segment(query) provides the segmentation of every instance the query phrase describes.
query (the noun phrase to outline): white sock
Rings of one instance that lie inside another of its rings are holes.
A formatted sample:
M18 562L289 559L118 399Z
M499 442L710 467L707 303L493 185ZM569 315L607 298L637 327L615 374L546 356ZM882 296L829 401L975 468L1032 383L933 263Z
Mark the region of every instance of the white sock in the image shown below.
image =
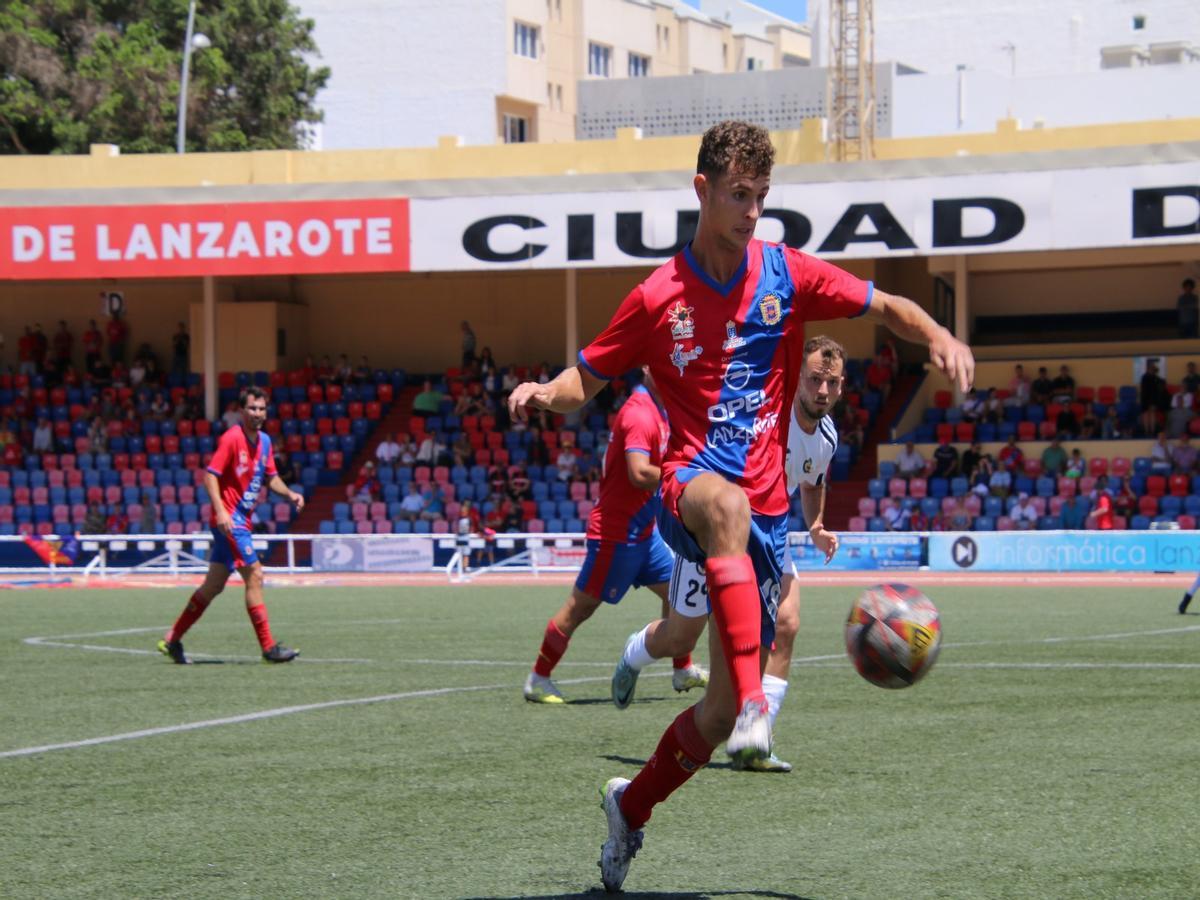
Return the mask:
M772 675L764 674L762 681L763 690L768 704L768 714L771 727L774 731L775 721L787 693L788 681Z
M657 659L649 653L646 646L647 634L651 625L647 626L633 635L626 645L623 656L624 662L638 673Z

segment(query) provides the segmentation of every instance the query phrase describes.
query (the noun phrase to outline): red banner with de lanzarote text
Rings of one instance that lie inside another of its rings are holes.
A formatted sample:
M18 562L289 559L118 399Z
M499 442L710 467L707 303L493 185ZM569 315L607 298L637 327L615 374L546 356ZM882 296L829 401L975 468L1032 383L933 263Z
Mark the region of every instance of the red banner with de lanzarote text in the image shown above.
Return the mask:
M408 271L410 258L409 203L407 198L386 199L118 206L0 207L0 280L176 277L381 272Z

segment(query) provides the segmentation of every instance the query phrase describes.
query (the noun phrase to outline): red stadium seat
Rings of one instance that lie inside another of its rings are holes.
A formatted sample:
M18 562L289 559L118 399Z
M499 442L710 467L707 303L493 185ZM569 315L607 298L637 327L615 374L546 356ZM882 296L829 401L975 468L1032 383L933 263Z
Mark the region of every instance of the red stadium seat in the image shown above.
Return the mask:
M476 449L474 454L475 464L477 465L488 466L492 461L492 453L486 449Z
M334 430L335 434L344 436L351 434L351 427L352 423L350 418L342 417L334 419Z
M1102 385L1097 388L1096 395L1096 402L1106 405L1111 405L1116 402L1117 394L1116 386L1106 385Z
M320 435L316 434L303 435L304 441L304 450L310 453L319 452L321 448L320 439Z
M311 419L312 417L312 405L307 402L303 402L295 404L295 417L302 420Z
M1196 520L1192 515L1183 514L1178 516L1176 520L1180 528L1186 530L1195 530L1196 526Z
M973 442L975 438L975 427L974 423L960 422L955 425L955 439L959 442Z
M861 497L858 501L858 515L865 517L870 517L876 515L877 511L877 505L875 499L870 497Z
M1157 498L1165 495L1167 488L1167 480L1165 476L1157 475L1149 475L1146 480L1146 491L1147 495Z
M1076 392L1076 400L1081 404L1090 404L1095 401L1096 389L1090 386L1078 386Z
M340 384L330 384L326 387L325 394L325 400L329 403L336 403L341 401L343 390Z
M1146 495L1139 498L1138 503L1138 509L1140 514L1150 517L1157 515L1159 504L1157 496Z
M1169 484L1169 493L1173 496L1182 497L1187 496L1190 492L1190 480L1188 476L1181 474L1170 475Z
M382 415L382 408L380 402L372 401L365 404L365 408L366 416L369 420L376 421L380 419Z
M326 468L336 471L342 470L344 466L344 454L340 451L331 451L326 454Z
M197 437L207 437L212 435L212 423L204 419L199 419L194 421L194 432Z
M867 520L861 516L852 516L849 520L848 530L852 532L865 532L867 529Z
M1033 441L1036 437L1036 424L1028 421L1022 421L1017 424L1017 434L1018 440L1025 441Z
M1128 476L1130 472L1131 466L1130 460L1126 457L1113 457L1110 462L1110 472L1112 476L1122 478Z
M392 385L387 383L378 385L377 392L378 402L390 404L394 398L394 393Z
M1031 478L1035 478L1041 475L1042 471L1042 464L1040 458L1031 456L1024 457L1023 465L1024 473Z
M1107 459L1103 457L1094 457L1089 460L1088 466L1089 474L1095 477L1107 474L1109 464Z
M236 388L236 378L235 373L227 371L218 372L218 387L222 389L231 389Z
M431 482L432 470L428 465L417 465L413 471L413 480L419 484L425 484Z
M496 465L505 466L509 465L510 459L509 451L505 448L501 448L492 450L492 460Z
M177 434L181 437L189 437L194 436L194 425L192 420L188 419L180 419L177 423Z
M1048 419L1038 424L1038 433L1040 438L1044 440L1051 440L1055 437L1056 431L1056 423Z
M349 418L354 419L364 418L364 404L358 401L352 401L347 406L347 414Z
M902 478L891 478L888 483L888 495L891 497L904 497L907 493L908 483Z
M324 402L324 390L320 384L309 384L307 391L307 399L310 404L315 404Z
M909 481L909 496L915 498L923 498L927 496L927 482L925 478L915 477Z
M936 438L938 443L949 443L954 441L954 425L947 423L938 423L936 426Z
M947 390L940 390L935 392L934 397L934 408L947 409L952 405L953 399L952 392Z
M1076 495L1078 489L1078 485L1074 478L1060 477L1057 480L1057 493L1063 497L1072 497Z
M321 436L332 435L333 433L333 420L329 418L318 418L316 421L316 428L317 434Z

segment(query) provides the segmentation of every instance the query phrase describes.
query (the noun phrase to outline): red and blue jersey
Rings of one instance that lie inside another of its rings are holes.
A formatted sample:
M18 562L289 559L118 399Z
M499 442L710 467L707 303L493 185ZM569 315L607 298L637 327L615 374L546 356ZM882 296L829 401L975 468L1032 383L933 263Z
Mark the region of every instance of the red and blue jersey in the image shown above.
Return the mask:
M586 538L631 543L643 541L653 534L660 504L656 492L642 490L629 481L626 457L628 453L642 453L648 456L651 465L661 467L668 444L669 431L665 414L645 387L638 386L616 415L604 462L604 473L598 501L589 516Z
M264 431L259 430L256 444L251 447L243 427L237 426L226 430L221 437L206 470L217 478L221 500L236 526L249 528L250 518L257 504L259 494L264 484L277 474L270 436ZM216 525L216 512L214 508L210 524Z
M851 317L867 312L874 286L835 266L790 248L752 239L741 267L726 284L719 284L700 268L688 246L627 295L606 330L580 353L581 364L593 375L608 380L639 365L648 364L670 423L670 440L664 464L664 479L707 471L718 473L744 487L754 513L779 516L789 508L783 464L790 418L788 410L798 382L806 321Z

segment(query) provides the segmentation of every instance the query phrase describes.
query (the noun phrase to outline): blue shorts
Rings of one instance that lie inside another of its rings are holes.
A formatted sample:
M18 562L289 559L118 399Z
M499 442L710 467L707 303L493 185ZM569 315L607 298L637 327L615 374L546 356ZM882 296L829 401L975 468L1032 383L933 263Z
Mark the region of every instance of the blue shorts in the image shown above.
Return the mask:
M212 529L213 540L209 563L219 563L232 571L253 565L259 561L253 543L253 533L247 528L235 525L232 530L232 536L227 536L217 528Z
M781 582L787 551L787 513L774 516L752 514L747 550L752 562L759 590L762 616L760 640L763 646L769 646L774 642L776 614L781 597ZM682 558L702 565L706 560L706 556L692 535L678 518L664 504L659 513L659 528L668 545Z
M612 541L591 539L587 540L587 555L574 585L580 592L613 604L618 603L630 588L666 583L671 579L674 557L656 530L648 539L635 544L628 544Z

